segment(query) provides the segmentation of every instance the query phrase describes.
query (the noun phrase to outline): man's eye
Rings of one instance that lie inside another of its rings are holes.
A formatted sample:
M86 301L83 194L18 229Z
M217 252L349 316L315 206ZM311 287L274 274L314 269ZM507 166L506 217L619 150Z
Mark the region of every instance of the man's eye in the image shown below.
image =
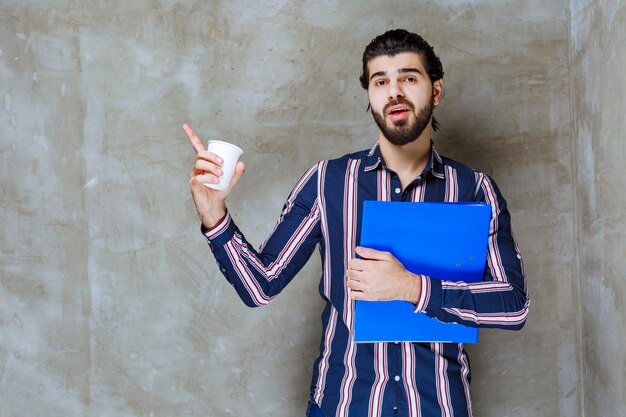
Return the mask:
M412 77L408 77L407 76L406 81L410 83L413 83L418 80L416 78L411 76Z
M374 82L375 86L381 86L385 85L385 81L383 80L378 80Z

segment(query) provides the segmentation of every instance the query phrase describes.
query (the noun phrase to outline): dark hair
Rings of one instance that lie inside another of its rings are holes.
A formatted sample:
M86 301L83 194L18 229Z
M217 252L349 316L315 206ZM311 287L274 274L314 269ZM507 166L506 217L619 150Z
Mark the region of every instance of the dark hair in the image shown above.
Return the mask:
M442 65L440 60L434 52L433 48L419 35L403 29L394 29L376 37L366 46L362 58L362 72L359 78L362 88L368 90L369 80L369 74L368 65L369 61L379 56L394 56L401 53L410 52L416 53L422 57L424 66L432 83L443 78L444 73ZM432 124L434 131L438 130L439 124L433 116Z

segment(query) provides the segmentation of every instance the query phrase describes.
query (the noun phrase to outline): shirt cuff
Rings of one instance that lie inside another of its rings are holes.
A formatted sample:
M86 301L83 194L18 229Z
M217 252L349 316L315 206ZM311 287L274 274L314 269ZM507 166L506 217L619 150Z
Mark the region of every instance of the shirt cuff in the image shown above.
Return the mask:
M211 228L206 228L203 223L201 226L201 231L204 236L211 245L211 246L216 245L221 246L221 244L224 244L230 240L234 236L235 230L235 226L230 215L228 210L225 215Z
M436 310L441 307L441 296L442 292L441 281L437 279L433 279L424 275L417 275L421 281L421 291L419 300L415 305L414 312L418 313Z

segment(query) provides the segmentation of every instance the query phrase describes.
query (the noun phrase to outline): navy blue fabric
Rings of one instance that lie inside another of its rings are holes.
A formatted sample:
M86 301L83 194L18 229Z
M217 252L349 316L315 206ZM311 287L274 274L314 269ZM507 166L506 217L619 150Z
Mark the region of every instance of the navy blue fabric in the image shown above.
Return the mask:
M517 330L523 328L528 312L529 302L521 257L513 236L507 204L495 183L490 177L453 160L440 156L433 146L430 161L422 173L403 190L398 175L386 168L377 145L371 149L314 164L300 179L289 196L274 230L258 250L252 247L229 214L210 230L203 229L220 269L246 305L253 307L267 304L294 278L318 245L322 264L319 294L326 303L322 315L323 331L318 358L314 362L310 395L326 416L453 416L458 417L471 416L470 374L469 359L462 344L434 343L387 343L355 344L352 337L354 306L345 286L345 273L348 261L354 257L354 248L358 243L362 202L366 200L409 201L481 201L492 205L492 211L487 262L483 282L470 284L448 281L443 277L415 276L422 282L422 296L415 307L416 314L426 314L445 322L456 322L471 326Z
M306 413L306 417L325 417L324 413L322 411L319 407L318 405L311 401L309 401Z

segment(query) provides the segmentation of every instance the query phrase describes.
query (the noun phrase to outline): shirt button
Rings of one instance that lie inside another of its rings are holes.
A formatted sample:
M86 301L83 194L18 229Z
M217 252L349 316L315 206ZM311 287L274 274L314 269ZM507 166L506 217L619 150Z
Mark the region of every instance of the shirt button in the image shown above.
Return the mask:
M396 189L394 190L396 194L399 194L401 192L401 188L397 187L398 188L394 188Z
M400 376L396 375L394 378L394 379L396 382L400 381Z

